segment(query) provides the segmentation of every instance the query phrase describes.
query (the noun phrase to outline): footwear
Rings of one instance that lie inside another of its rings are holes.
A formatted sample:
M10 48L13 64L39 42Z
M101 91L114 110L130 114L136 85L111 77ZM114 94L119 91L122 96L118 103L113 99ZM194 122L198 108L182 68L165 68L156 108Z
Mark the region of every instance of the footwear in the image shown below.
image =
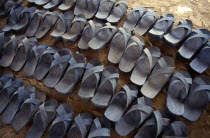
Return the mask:
M94 18L94 17L98 10L101 0L85 0L87 1L87 5L85 10L84 13L85 18L88 19Z
M74 13L76 16L80 15L84 15L84 13L87 7L87 0L76 0L75 4Z
M43 6L44 9L51 10L55 9L58 5L61 5L59 4L63 1L61 0L50 0L47 4Z
M65 11L72 9L74 7L76 0L63 0L62 4L59 6L58 7L60 10Z

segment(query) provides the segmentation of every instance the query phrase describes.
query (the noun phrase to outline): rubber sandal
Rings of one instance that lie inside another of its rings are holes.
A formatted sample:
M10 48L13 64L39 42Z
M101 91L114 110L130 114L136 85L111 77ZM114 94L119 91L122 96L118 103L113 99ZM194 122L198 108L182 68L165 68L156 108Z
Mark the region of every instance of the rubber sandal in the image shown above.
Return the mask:
M6 24L4 27L3 29L2 27L2 31L5 32L11 31L13 26L16 24L17 24L18 20L18 18L23 10L24 10L24 7L20 6L20 7L12 9L10 12L10 14L9 14L7 19Z
M110 48L108 56L109 63L110 62L112 63L115 64L119 63L127 46L128 41L130 38L131 34L128 32L123 28L119 28L117 32L113 38L110 44Z
M117 133L121 136L125 136L132 132L133 130L139 126L149 117L153 110L152 105L152 103L151 99L144 97L140 97L142 98L138 98L137 100L131 107L125 115L123 115L119 121L115 123L115 129Z
M164 86L169 80L171 76L174 71L174 62L172 58L168 56L165 56L160 58L154 67L154 68L151 74L141 89L141 93L145 96L152 99L159 93Z
M48 33L55 23L57 21L58 17L58 13L56 12L48 12L50 11L46 12L43 16L44 16L35 34L35 36L37 39L41 39L42 38Z
M203 46L207 43L210 38L210 31L205 29L199 29L201 30L196 30L196 31L191 33L187 39L183 44L182 46L178 51L179 53L183 58L188 59L192 58L195 53L199 50L200 50L202 46Z
M60 50L54 55L55 58L51 65L49 72L48 76L47 74L45 81L44 79L44 85L45 85L51 88L55 87L56 85L62 77L66 70L68 66L69 61L72 56L71 51L69 49L65 48L64 48Z
M210 42L208 42L200 52L194 60L190 63L190 67L195 71L199 73L202 73L207 70L210 65L209 58L210 60L209 54L210 56Z
M1 91L5 85L8 81L14 78L14 75L12 74L3 74L5 75L0 75L0 93Z
M116 2L112 9L112 10L110 14L106 20L111 23L115 23L115 24L120 22L120 21L126 13L128 8L128 4L126 0L120 0Z
M102 77L101 82L94 97L91 100L93 104L97 107L102 107L100 108L106 107L108 106L110 101L112 97L115 92L118 82L119 76L119 74L116 68L112 66L107 66L109 67L106 67L104 71L102 73Z
M110 103L110 104L106 110L104 114L104 116L108 119L113 122L118 122L121 118L124 113L136 99L138 94L138 88L134 85L124 85L118 93L114 95Z
M187 36L191 33L193 25L191 21L186 19L182 19L184 20L181 20L177 26L170 32L168 34L164 35L163 39L165 43L171 46L176 46L180 43L185 40Z
M74 138L76 137L81 138L85 138L87 135L93 121L92 116L90 113L84 112L86 113L81 113L76 117L75 118L73 123L68 133L68 138Z
M66 103L62 104L57 108L56 113L56 117L49 129L49 132L47 138L63 138L67 132L69 127L70 126L72 121L73 121L73 117L74 113L70 105Z
M106 24L106 26L102 28L101 29L92 39L93 40L90 40L88 44L90 48L94 50L98 50L102 48L111 41L111 40L117 31L117 27L115 26L110 25L112 24Z
M35 34L40 24L44 17L45 11L41 10L37 10L30 16L32 16L31 19L31 21L25 33L25 34L27 37L31 37L35 36Z
M85 70L86 63L86 59L85 58L82 54L78 53L75 53L77 54L73 56L69 61L70 66L68 68L62 78L55 87L55 88L58 92L63 94L67 94L71 93L74 88L76 85L81 79Z
M104 67L101 62L100 60L93 60L91 61L87 64L85 68L86 68L84 75L82 79L82 81L78 92L78 96L82 99L90 99L94 96L96 91L98 87L99 82L101 77L102 72L104 68Z
M36 65L37 65L35 69L34 70L33 76L38 80L41 80L46 76L50 69L51 65L54 60L55 57L54 56L55 54L58 50L52 47L46 47L46 49L47 50L43 51L43 53L39 55L37 59L38 59L38 64L36 61Z
M19 88L18 89L15 93L11 96L10 101L8 105L2 115L2 118L1 119L4 124L11 124L12 121L14 117L20 109L20 108L24 101L30 97L30 93L31 94L35 91L35 87L30 85L26 85L28 86L23 86Z
M39 105L40 105L45 101L46 97L47 96L43 93L39 92L35 92L30 95L30 99L29 97L21 106L20 110L13 119L11 123L14 130L17 132L19 131L29 123L32 119L38 110L39 109Z
M78 41L79 36L81 35L87 21L87 19L85 19L84 15L79 15L75 16L75 17L72 22L72 24L70 28L66 33L62 35L62 37L64 41L68 41L75 42L77 39Z
M142 36L146 34L153 26L158 19L159 18L157 13L151 10L149 10L146 12L145 13L139 21L134 29L134 33L136 33Z
M112 9L116 1L117 0L102 0L100 3L99 8L98 6L98 11L95 16L96 18L104 20L108 17L111 12Z
M18 22L13 26L12 27L12 28L14 31L18 31L25 30L30 22L31 18L31 14L36 11L36 8L34 7L30 8L25 8L21 13L18 18Z
M166 112L161 111L157 110L155 111L153 111L153 113L151 117L147 120L139 130L137 134L136 134L134 138L157 138L167 127L170 123L169 114Z
M210 78L208 76L200 75L202 76L197 76L193 81L190 91L187 98L186 98L184 106L184 114L182 116L188 120L191 121L197 121L204 110L208 105L210 100L209 94L210 88Z
M63 0L62 4L59 6L58 7L59 9L63 11L70 10L74 7L76 0Z
M45 50L47 49L48 45L40 45L36 47L35 46L32 48L28 56L27 61L25 64L23 71L24 75L28 76L32 76L33 75L37 65Z
M176 72L175 72L170 81L169 87L167 93L167 99L166 104L168 109L171 113L179 116L184 114L184 102L186 98L188 95L190 87L192 83L192 79L189 73L185 71L181 70Z
M87 0L87 6L84 12L84 15L86 19L90 19L94 17L98 10L101 0Z
M21 79L12 79L8 81L4 86L0 93L0 113L2 113L8 105L10 101L11 96L15 93L17 89L23 85L23 83Z
M142 86L144 84L147 79L147 78L150 74L153 68L159 59L161 55L160 49L158 47L154 46L150 46L150 47L144 49L140 57L136 63L134 68L130 77L130 80L135 84L139 86ZM143 65L145 66L142 66Z
M50 2L50 0L33 0L36 5L43 6Z
M176 122L172 122L165 130L163 134L162 138L188 138L189 136L188 127L184 122L180 121L174 121Z
M18 46L18 42L16 41L18 41L15 35L11 36L10 40L6 45L3 52L1 57L0 60L0 66L5 67L9 67L13 60L14 59L16 50Z
M175 18L173 14L163 14L160 18L155 24L151 30L149 31L149 35L151 38L158 39L162 39L167 32L168 34L168 32L172 27L175 21Z
M89 45L88 44L91 39L98 33L103 26L103 23L95 20L90 20L90 22L89 20L84 28L80 39L78 45L79 48L84 50L89 49Z
M38 43L36 39L34 38L35 41L33 41L33 38L29 39L25 38L24 40L23 38L22 44L21 44L18 46L16 54L10 66L11 69L15 71L21 71L19 70L23 67L27 60L29 54L32 48L33 47Z
M43 104L39 106L39 110L38 111L35 115L34 117L32 126L30 127L26 135L26 138L32 138L30 137L37 138L41 138L43 134L47 128L50 123L52 122L55 117L56 113L56 110L58 106L58 102L55 100L49 100L43 103Z
M119 69L124 72L130 72L134 67L136 63L140 57L142 53L145 43L143 39L143 38L140 37L136 35L133 35L129 40L126 48L120 61L119 65Z
M74 11L74 13L76 16L80 15L84 15L84 13L87 7L87 0L76 0Z
M61 37L67 30L70 26L74 17L73 13L70 11L71 12L67 12L63 14L61 12L58 16L59 18L57 22L56 23L54 31L50 34L52 37L57 39Z
M126 18L125 23L124 21L123 28L125 29L129 32L133 31L133 30L136 26L139 21L146 11L147 10L143 7L135 7L134 9L133 7L131 11Z
M63 0L50 0L47 4L43 6L44 9L51 10L56 9L54 8L58 7L58 5L60 5L62 1Z
M93 124L91 126L90 131L88 135L88 138L92 138L101 137L107 138L111 136L111 124L108 119L107 119L103 116L101 117L97 117L99 118L94 119Z

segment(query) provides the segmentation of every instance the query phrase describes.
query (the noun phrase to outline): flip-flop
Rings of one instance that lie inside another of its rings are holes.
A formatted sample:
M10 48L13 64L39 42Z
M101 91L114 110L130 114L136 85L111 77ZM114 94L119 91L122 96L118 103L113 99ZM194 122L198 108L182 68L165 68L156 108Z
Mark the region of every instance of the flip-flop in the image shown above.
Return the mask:
M55 88L58 92L63 94L67 94L71 93L74 88L78 82L79 82L82 77L85 70L86 63L86 59L85 58L82 54L78 53L75 53L77 54L73 56L69 61L70 66L68 68L62 78L55 87Z
M117 1L113 7L111 12L109 16L108 16L106 20L111 23L119 23L119 22L126 13L128 8L128 4L126 0L121 0Z
M45 17L43 17L41 22L35 34L35 36L37 39L41 39L42 38L48 33L55 23L57 21L58 17L58 13L56 12L48 12L50 11L46 12L43 16Z
M104 20L108 17L111 12L112 9L116 1L117 0L102 0L100 3L99 8L98 6L98 11L95 16L96 18Z
M18 42L16 41L18 41L16 36L14 35L12 36L11 36L10 40L6 45L3 52L1 57L0 60L0 66L5 67L9 67L13 60L14 59L16 50L18 46Z
M10 80L5 84L0 93L0 113L2 113L5 109L9 103L10 101L11 96L18 90L18 88L22 86L23 84L23 83L22 79L12 79Z
M150 46L150 47L145 48L142 53L141 56L136 63L134 68L130 77L130 80L135 84L139 86L142 86L145 82L147 79L147 78L150 74L154 66L157 62L159 59L161 55L160 49L158 47L154 46Z
M209 58L210 52L210 42L208 42L200 52L194 60L190 63L190 67L195 71L199 73L203 73L210 65L210 56Z
M176 46L180 43L186 39L186 36L187 38L190 33L191 33L193 25L191 21L186 19L182 19L184 20L181 20L175 28L170 32L165 35L164 35L163 39L165 43L171 46Z
M111 101L109 106L107 108L104 114L104 116L108 119L113 122L118 122L121 118L124 113L136 99L138 94L138 89L135 85L131 85L132 84L128 85L124 85L121 89L121 91L114 95Z
M73 117L74 113L71 107L68 103L63 103L65 104L62 104L57 108L56 113L56 117L49 129L49 132L47 138L63 138L67 132L69 127L70 126L72 121L73 121Z
M97 20L90 20L90 22L89 20L84 28L80 39L78 45L79 48L84 50L89 49L89 45L88 44L91 39L98 33L103 26L103 23Z
M166 56L160 58L154 67L154 68L151 74L145 83L142 87L141 89L141 93L145 96L153 99L161 90L169 80L171 76L174 71L174 59L173 61L172 57Z
M78 96L82 99L90 99L94 96L96 91L98 87L99 82L101 77L101 73L102 73L104 67L101 62L100 60L93 60L91 61L87 64L85 68L86 68L81 84L78 92Z
M88 44L90 48L94 50L98 50L102 48L111 41L111 40L117 31L117 27L115 26L110 25L112 24L105 24L107 25L102 28L101 29L89 42Z
M34 117L32 126L30 127L26 135L26 138L41 138L43 134L47 128L50 123L52 122L55 117L56 113L56 110L58 106L58 102L55 100L49 100L43 103L43 104L39 106L39 109L37 113L36 113Z
M158 39L162 39L165 34L168 33L168 32L172 27L175 21L174 15L172 14L163 14L160 18L155 24L151 30L149 31L149 35L151 38Z
M55 9L58 5L61 5L59 4L63 1L61 0L50 0L47 4L43 6L44 9L51 10Z
M71 11L69 12L65 12L64 14L60 13L58 16L59 18L56 23L54 31L50 34L53 38L60 38L68 29L71 25L71 23L74 17L73 13Z
M152 106L152 102L151 99L144 97L140 97L142 98L138 98L137 100L131 107L125 115L123 115L119 121L115 123L115 129L117 133L121 136L125 136L132 132L133 130L139 126L149 117L153 110Z
M16 23L17 25L18 19L18 18L23 10L24 10L24 7L20 6L20 7L12 9L10 12L10 14L9 14L7 19L6 24L2 30L3 32L7 32L11 30L12 30L12 28Z
M98 8L100 4L101 0L85 0L87 1L87 5L85 11L84 10L84 15L86 19L90 19L93 18L98 10Z
M35 92L30 95L30 99L29 97L21 106L20 110L13 119L11 123L13 128L16 132L21 130L24 127L31 121L35 114L38 110L39 109L39 105L40 105L45 101L46 97L45 93L39 92Z
M196 30L196 31L191 33L187 39L183 44L181 48L178 51L181 56L186 59L191 59L194 54L199 50L200 50L202 46L203 46L209 41L210 37L210 31L206 29L198 29L200 30Z
M151 10L148 10L141 18L134 29L134 33L136 33L142 36L146 34L152 27L158 19L159 18L157 13Z
M176 122L172 122L165 130L162 136L162 138L189 138L188 126L183 122L181 121L174 121Z
M70 50L66 48L63 48L57 52L54 56L55 58L51 65L49 72L48 76L47 74L45 81L44 79L44 85L45 85L51 88L55 87L56 85L62 77L66 70L68 66L69 61L72 56L71 52Z
M106 107L108 106L110 101L112 97L115 92L118 82L119 76L119 74L116 68L112 66L107 66L109 67L106 67L104 71L102 73L102 77L101 82L94 97L91 100L93 104L97 107Z
M94 120L92 125L91 126L90 131L87 138L93 138L100 137L107 138L111 136L111 124L108 119L103 116L102 116L100 117L99 117L95 119Z
M10 101L7 107L4 112L3 111L2 117L1 119L4 124L11 124L12 121L14 117L20 109L20 108L24 101L30 97L30 93L31 94L35 91L35 87L30 85L26 85L28 86L23 86L21 87L11 96Z
M25 73L23 74L27 76L31 76L33 75L37 65L45 50L47 49L48 45L40 45L36 47L36 46L33 47L30 52L28 56L27 62L26 63L24 67L23 73Z
M74 11L74 13L76 16L79 15L84 15L84 13L87 7L87 0L76 0Z
M34 68L33 73L34 71L33 75L37 80L41 80L46 76L50 69L51 65L54 60L55 57L54 56L55 54L58 50L52 47L46 47L46 50L41 52L43 53L41 54L37 57L38 61L36 63L37 67L36 65L36 68Z
M130 72L134 67L136 63L140 57L142 53L145 43L143 39L143 38L139 37L141 36L134 35L128 40L128 42L127 46L120 61L119 65L119 69L124 72Z
M43 6L50 2L50 0L32 0L35 4L41 6ZM31 1L31 0L30 0L30 1Z
M192 83L192 79L189 73L185 71L181 70L176 72L175 72L170 81L169 87L167 93L167 100L166 104L168 109L172 114L179 115L179 116L184 114L184 102L188 95L190 87Z
M204 110L208 105L210 100L209 94L210 92L210 78L208 76L200 75L202 76L197 76L193 81L190 91L187 98L186 99L184 105L184 114L182 116L190 121L197 121Z
M129 31L128 33L124 28L119 28L117 32L113 38L110 44L110 48L108 56L108 60L112 63L115 64L119 63L127 46L128 41L131 35Z
M34 7L30 8L25 8L21 13L18 18L18 22L14 25L13 24L12 28L14 31L18 31L25 30L30 22L31 18L31 14L36 11L36 8Z
M93 121L92 116L90 113L86 112L85 113L81 113L76 117L75 118L73 123L68 133L68 138L86 138L89 130Z
M28 37L33 37L35 34L40 24L43 19L45 11L41 10L37 10L30 16L32 16L31 19L31 21L27 29L26 30L25 35Z
M87 19L85 19L84 15L80 15L82 14L75 16L74 20L73 18L72 24L70 28L67 32L62 35L62 37L64 41L68 41L75 42L80 36L81 35L87 21Z
M23 67L27 60L29 54L33 46L34 47L37 43L37 42L35 38L33 39L35 40L34 42L32 37L30 42L30 39L24 38L26 39L23 39L22 43L18 46L16 54L10 66L11 69L15 71L21 71L19 70Z
M63 0L62 4L59 6L58 7L60 10L65 11L70 10L74 7L76 0Z
M153 111L153 113L151 117L144 123L142 127L140 127L139 131L137 133L134 138L157 138L167 127L170 123L170 118L169 120L170 115L166 112L157 110L155 111Z
M134 7L136 8L132 8L131 12L130 12L126 18L126 19L123 25L123 28L130 32L133 31L133 30L136 26L139 21L146 11L147 10L143 7Z

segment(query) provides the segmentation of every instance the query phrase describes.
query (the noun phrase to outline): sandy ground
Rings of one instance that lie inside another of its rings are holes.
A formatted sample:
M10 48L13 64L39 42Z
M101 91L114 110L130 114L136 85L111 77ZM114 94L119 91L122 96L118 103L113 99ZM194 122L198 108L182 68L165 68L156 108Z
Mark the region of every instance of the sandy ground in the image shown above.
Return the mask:
M180 19L190 19L194 24L194 29L200 29L204 28L206 29L210 29L210 20L209 22L210 14L210 0L148 0L129 0L129 12L131 9L131 7L141 6L146 7L155 11L160 15L166 13L173 13L176 18L175 26ZM44 81L37 81L32 77L27 77L23 75L22 71L18 72L14 72L8 68L0 68L1 72L6 73L14 73L16 77L24 79L24 84L31 84L36 86L38 91L44 91L47 95L48 99L56 99L61 103L66 102L71 104L73 108L76 116L77 114L83 112L91 112L95 117L103 115L105 109L100 109L93 106L90 101L80 100L76 93L72 96L63 96L57 93L56 90L45 87L42 83ZM108 46L98 51L94 51L90 50L86 51L82 51L77 48L77 43L69 44L71 43L64 43L66 44L59 43L55 45L56 41L51 38L48 34L47 36L38 42L44 44L48 44L52 46L60 48L67 47L74 53L78 51L82 53L87 57L87 61L94 59L100 59L105 66L112 65L107 59L109 48ZM182 118L177 118L174 120L182 120L189 125L190 133L190 138L210 138L210 106L209 106L203 113L199 121L195 122L189 122ZM162 55L169 55L173 57L176 64L176 70L184 69L190 71L192 76L194 77L199 74L194 73L190 70L188 66L189 62L183 61L177 58L177 49L168 47L159 41L150 39L146 35L145 40L147 45L155 45L161 48ZM11 127L4 125L0 121L0 138L20 138L24 137L31 124L26 127L19 133L15 133ZM155 109L165 109L165 95L162 91L153 101ZM128 73L124 73L120 72L120 78L118 87L117 92L119 91L120 87L126 84L130 83L129 76L131 75ZM113 129L112 132L111 137L116 138L120 137ZM0 21L0 27L4 26L6 21L5 19ZM133 137L136 131L131 134L125 137L126 138ZM210 69L203 74L210 75ZM25 1L24 5L31 6L33 5L29 5ZM77 92L78 85L74 91ZM118 25L121 26L122 22ZM44 136L46 136L46 132Z

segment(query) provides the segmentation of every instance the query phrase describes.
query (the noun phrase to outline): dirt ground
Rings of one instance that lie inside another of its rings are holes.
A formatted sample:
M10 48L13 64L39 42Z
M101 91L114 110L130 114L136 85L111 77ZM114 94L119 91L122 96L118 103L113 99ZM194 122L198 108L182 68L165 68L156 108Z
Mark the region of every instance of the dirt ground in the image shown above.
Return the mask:
M160 15L166 13L173 13L176 18L176 25L180 19L190 19L194 24L194 29L200 29L204 28L206 29L210 29L210 0L148 0L128 0L129 4L129 12L132 7L140 6L142 7L146 7L155 11ZM90 101L80 100L76 93L72 96L64 96L57 93L56 90L48 88L43 85L43 81L37 81L32 77L28 77L24 76L22 71L18 72L14 72L8 68L0 68L0 71L4 73L14 73L16 77L24 79L24 83L34 85L37 87L37 91L41 91L47 94L48 99L56 99L61 103L66 102L71 104L75 112L75 116L82 112L91 112L95 117L103 115L105 109L100 109L93 106ZM82 51L77 48L77 43L64 43L66 44L59 43L55 45L56 41L51 38L48 33L46 37L39 41L42 44L48 44L52 46L60 48L67 47L74 53L78 51L82 53L87 57L87 61L94 59L100 59L105 66L113 64L108 62L107 57L109 49L108 46L98 51L94 51L90 50L86 51ZM198 122L189 122L184 119L180 117L174 120L181 120L188 124L190 132L190 138L210 138L210 105L203 113ZM161 42L156 40L149 39L146 35L145 40L147 45L154 45L160 47L161 51L163 55L169 55L173 57L176 64L176 70L184 69L189 71L194 78L197 74L190 70L188 61L184 61L177 58L177 49L168 47ZM26 127L19 133L15 133L11 127L12 126L3 125L0 121L0 138L20 138L24 137L31 124ZM155 109L165 109L165 95L162 91L153 101ZM120 70L120 76L119 83L117 91L124 85L130 83L130 73L122 73ZM116 138L121 137L112 129L111 137ZM0 27L4 26L6 22L6 19L1 19L0 23ZM124 138L129 138L135 136L136 131L131 134ZM210 69L203 74L210 75ZM25 2L24 3L25 6L32 6ZM77 92L78 85L74 91ZM45 132L44 136L48 135ZM118 25L121 26L122 22Z

